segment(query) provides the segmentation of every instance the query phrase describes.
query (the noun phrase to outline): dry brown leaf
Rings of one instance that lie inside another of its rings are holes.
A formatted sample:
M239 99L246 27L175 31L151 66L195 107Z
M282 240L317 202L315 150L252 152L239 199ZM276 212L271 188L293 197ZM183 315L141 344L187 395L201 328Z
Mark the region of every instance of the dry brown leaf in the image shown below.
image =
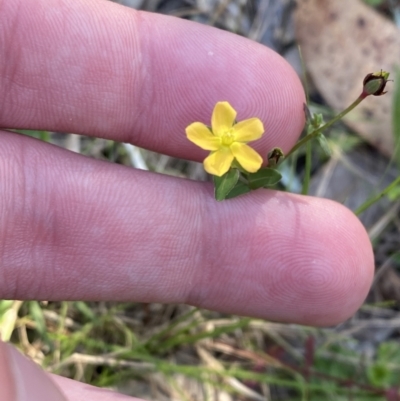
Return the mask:
M361 92L363 78L367 73L385 70L394 73L396 66L400 65L400 31L395 25L359 0L298 0L295 17L296 25L296 36L301 49L306 67L314 83L329 105L338 111L342 110L355 100ZM380 97L369 97L360 104L345 120L347 124L386 155L392 155L394 145L391 121L392 97L391 84L387 85L389 93Z

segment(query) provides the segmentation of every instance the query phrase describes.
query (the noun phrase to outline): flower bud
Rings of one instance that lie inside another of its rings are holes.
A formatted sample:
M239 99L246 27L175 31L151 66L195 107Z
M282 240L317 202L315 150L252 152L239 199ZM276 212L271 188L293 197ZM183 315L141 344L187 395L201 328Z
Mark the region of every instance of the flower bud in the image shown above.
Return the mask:
M386 93L384 90L387 82L388 82L389 73L385 71L381 70L380 72L371 73L367 74L363 81L363 88L362 97L366 97L370 95L376 96L380 96Z
M279 148L274 148L269 152L268 157L268 166L270 167L274 167L278 165L280 161L284 158L284 154L282 150Z

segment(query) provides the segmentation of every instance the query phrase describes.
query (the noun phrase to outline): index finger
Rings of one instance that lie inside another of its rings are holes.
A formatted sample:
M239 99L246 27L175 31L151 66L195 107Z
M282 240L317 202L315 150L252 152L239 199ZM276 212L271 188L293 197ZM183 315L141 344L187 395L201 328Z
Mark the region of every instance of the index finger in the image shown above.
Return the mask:
M255 147L263 154L276 145L287 151L296 140L304 123L302 104L304 100L303 90L295 73L279 55L259 44L226 32L175 18L135 11L110 2L79 0L62 2L53 0L4 1L0 2L0 60L7 60L0 67L0 126L10 128L40 129L78 133L134 143L139 146L174 156L201 160L205 153L188 142L184 134L185 127L194 120L209 123L212 109L217 101L229 101L238 112L238 118L258 117L263 120L266 133Z

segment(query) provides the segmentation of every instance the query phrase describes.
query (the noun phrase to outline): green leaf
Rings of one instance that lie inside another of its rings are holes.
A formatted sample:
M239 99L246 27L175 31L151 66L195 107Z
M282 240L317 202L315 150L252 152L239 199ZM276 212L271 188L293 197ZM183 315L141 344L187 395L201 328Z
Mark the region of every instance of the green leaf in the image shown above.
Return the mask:
M277 170L270 168L264 168L259 170L259 171L248 176L249 182L249 186L252 190L264 187L265 188L270 187L276 184L280 181L282 177L281 173Z
M395 146L394 147L394 154L393 156L399 168L400 168L400 71L399 67L396 71L394 82L395 87L393 96L392 121L394 141Z
M377 362L373 365L368 367L367 370L367 375L369 380L371 384L378 387L382 387L386 386L390 384L390 380L391 374L390 369L388 368L386 363Z
M331 150L328 142L325 136L321 133L317 134L316 138L319 144L326 155L327 156L329 157L331 154Z
M234 187L238 181L239 177L239 171L236 169L231 169L221 177L215 176L213 178L215 189L215 198L217 201L221 201L225 199L228 194Z
M235 186L228 194L225 198L226 199L231 199L236 197L250 192L251 190L248 185L242 182L238 182Z

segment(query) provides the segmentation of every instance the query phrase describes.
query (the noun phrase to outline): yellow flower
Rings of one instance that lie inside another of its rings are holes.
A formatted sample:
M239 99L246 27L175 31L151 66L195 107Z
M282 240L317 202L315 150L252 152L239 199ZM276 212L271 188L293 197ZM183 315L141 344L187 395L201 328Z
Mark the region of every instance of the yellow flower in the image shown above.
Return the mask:
M186 129L187 138L192 142L203 149L211 151L210 155L204 160L204 168L210 174L217 176L221 176L227 172L235 158L245 170L251 173L258 171L262 164L263 160L259 154L245 143L259 139L262 135L264 131L263 123L257 118L248 119L235 124L236 112L228 102L218 102L213 110L211 124L211 131L204 123L197 122L190 124Z

